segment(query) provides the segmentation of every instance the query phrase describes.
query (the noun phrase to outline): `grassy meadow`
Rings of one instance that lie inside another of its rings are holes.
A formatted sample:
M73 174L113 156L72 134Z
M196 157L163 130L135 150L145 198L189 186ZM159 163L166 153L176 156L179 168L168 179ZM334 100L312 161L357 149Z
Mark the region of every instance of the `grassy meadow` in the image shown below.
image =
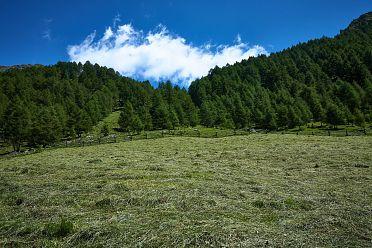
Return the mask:
M372 246L372 136L339 137L269 134L253 134L220 138L172 137L80 147L49 149L33 154L0 158L0 247L365 247Z

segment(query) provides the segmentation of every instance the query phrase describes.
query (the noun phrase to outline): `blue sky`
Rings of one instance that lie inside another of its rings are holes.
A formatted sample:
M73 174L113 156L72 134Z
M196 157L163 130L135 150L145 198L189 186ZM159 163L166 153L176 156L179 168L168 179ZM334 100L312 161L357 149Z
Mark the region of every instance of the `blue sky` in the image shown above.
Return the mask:
M203 68L195 75L183 67L195 65L193 70L213 65L218 65L261 53L275 52L307 40L324 36L333 36L362 14L372 10L372 1L362 0L332 0L328 1L308 0L284 0L280 1L268 0L251 1L223 0L206 1L200 0L177 1L173 0L131 1L105 0L82 1L76 0L34 1L0 0L0 23L1 27L0 50L0 65L29 64L53 64L59 61L81 61L87 58L113 67L124 74L140 78L160 79L191 80L206 72ZM174 53L173 60L163 64L162 58ZM115 46L122 37L127 38L121 45ZM177 68L170 68L170 64L177 64ZM208 61L203 64L197 61ZM160 63L162 67L154 66Z

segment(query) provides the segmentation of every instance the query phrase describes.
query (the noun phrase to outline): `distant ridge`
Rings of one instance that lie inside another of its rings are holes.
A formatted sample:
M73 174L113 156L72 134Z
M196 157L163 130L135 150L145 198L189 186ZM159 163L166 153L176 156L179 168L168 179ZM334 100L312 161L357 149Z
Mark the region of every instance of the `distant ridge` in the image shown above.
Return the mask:
M43 66L40 64L22 64L20 65L4 66L0 66L0 72L6 71L12 69L22 69L31 67L36 66Z
M371 28L372 24L372 12L368 12L368 13L362 15L357 19L352 21L348 27L345 31L350 30L358 30L363 32L367 32Z

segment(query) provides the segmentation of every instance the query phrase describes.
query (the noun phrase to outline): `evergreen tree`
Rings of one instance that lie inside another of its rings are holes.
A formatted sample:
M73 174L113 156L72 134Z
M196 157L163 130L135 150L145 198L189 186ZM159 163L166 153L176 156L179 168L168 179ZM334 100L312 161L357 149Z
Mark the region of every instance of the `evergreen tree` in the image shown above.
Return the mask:
M364 116L362 112L358 109L356 110L355 111L355 123L356 125L361 127L364 128L365 128L366 125Z
M144 127L144 126L141 120L137 114L134 114L133 118L131 122L131 127L133 131L138 133L142 131L143 131Z
M244 108L239 96L237 94L234 99L234 110L233 117L235 128L240 129L247 126L249 121L249 115L248 111Z
M327 122L333 126L335 130L337 127L337 125L345 123L344 122L344 115L341 110L337 105L333 103L329 103L328 107L327 108L327 114L326 112Z
M279 105L281 106L278 106L277 113L278 120L277 123L279 127L284 128L286 129L289 123L289 116L288 118L289 112L287 106L283 105Z
M171 108L170 107L169 114L169 120L171 123L172 130L173 129L175 129L179 127L180 125L180 123L177 115L175 110Z
M47 107L43 107L38 109L37 113L35 114L32 122L32 126L30 129L29 143L34 146L40 145L44 147L49 144L53 143L57 141L61 138L62 134L62 128L57 116L53 108Z
M121 129L126 132L130 132L134 130L133 124L134 122L135 115L134 110L132 104L128 101L127 101L124 106L122 111L121 111L118 123Z
M157 129L171 129L172 127L172 123L170 120L168 108L166 104L163 100L159 94L155 93L153 99L153 105L150 113L152 117L153 127Z
M109 128L107 123L105 122L101 128L100 132L103 136L104 137L108 136L109 134Z
M200 116L201 124L207 127L213 127L217 118L217 113L212 102L206 101L201 105L200 112Z
M80 119L79 121L75 123L75 129L78 136L79 138L85 132L87 132L91 130L93 125L92 126L92 121L88 114L83 110L81 112Z
M264 121L264 128L271 130L273 130L277 129L277 116L273 109L272 108L268 108L265 114Z
M189 114L189 122L191 127L194 127L198 125L199 123L199 113L197 109L195 107Z
M3 132L4 126L4 121L6 117L4 114L8 106L9 102L9 101L6 95L0 92L0 141L3 140L4 140L4 136Z
M339 88L336 93L340 100L341 101L351 110L360 108L361 104L361 100L360 97L354 87L349 83L338 80L337 83L338 84L340 85Z
M221 122L220 126L227 129L231 129L235 128L235 125L231 117L226 114L222 116Z
M186 120L185 124L194 127L199 124L199 116L198 109L196 108L189 95L185 96L187 97L184 97L183 105L183 109L185 113L185 120Z
M13 147L14 151L20 152L21 147L22 143L26 141L29 137L30 133L29 134L31 124L30 115L27 108L17 96L13 101L10 102L4 114L4 126L3 131L5 140L9 142Z
M175 126L188 126L190 125L189 120L186 116L186 115L180 103L181 102L177 102L174 107L174 109L176 116L178 120L178 124Z
M288 113L288 126L289 128L293 128L297 126L298 126L300 130L301 123L302 125L302 120L299 111L299 109L296 106L290 107Z
M143 123L144 130L146 130L148 131L153 129L152 118L149 109L143 106L142 106L139 111L140 114L139 115L141 119L142 125Z

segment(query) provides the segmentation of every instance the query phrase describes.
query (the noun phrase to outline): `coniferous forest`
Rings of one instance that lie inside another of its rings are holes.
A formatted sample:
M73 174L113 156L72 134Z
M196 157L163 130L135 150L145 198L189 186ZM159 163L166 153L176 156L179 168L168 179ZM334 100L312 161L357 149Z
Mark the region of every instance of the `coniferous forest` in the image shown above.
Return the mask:
M264 55L220 68L211 69L208 75L191 83L188 90L175 86L170 82L160 83L156 89L148 82L139 82L123 76L111 69L90 63L61 62L51 66L34 65L17 68L1 68L0 77L0 126L1 138L18 151L24 142L31 146L44 146L64 138L76 138L89 131L101 120L115 110L121 110L119 124L123 132L163 129L175 129L179 127L202 125L208 127L217 127L239 129L252 127L272 130L292 128L313 121L331 125L335 127L340 124L351 123L362 127L368 122L372 122L372 13L367 13L351 23L349 27L333 38L325 37L300 44L269 56Z
M372 13L367 13L351 23L349 27L334 38L322 38L304 43L274 54L253 58L222 68L217 67L210 71L209 75L192 83L189 89L191 97L200 110L201 124L208 126L222 126L240 128L247 126L257 126L262 128L273 129L291 127L305 123L311 120L327 123L333 125L348 123L353 123L363 126L366 121L371 122L372 116Z
M123 109L119 121L123 131L135 131L159 129L173 129L180 126L196 125L198 121L197 110L186 90L178 87L173 87L170 82L160 84L158 88L154 89L149 82L140 83L120 75L111 69L87 62L83 64L61 62L53 66L32 66L21 69L7 70L0 75L1 89L0 95L1 107L0 111L2 127L2 137L18 151L23 141L33 146L43 146L57 141L63 137L73 138L79 137L85 132L89 132L96 123L116 109Z

